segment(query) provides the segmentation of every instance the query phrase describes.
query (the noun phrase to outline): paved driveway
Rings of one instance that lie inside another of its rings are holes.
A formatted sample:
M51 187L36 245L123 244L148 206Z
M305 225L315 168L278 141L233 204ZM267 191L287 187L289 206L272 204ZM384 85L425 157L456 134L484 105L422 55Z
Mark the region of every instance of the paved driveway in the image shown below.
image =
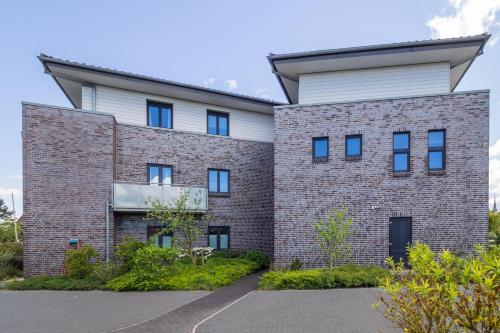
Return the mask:
M197 329L195 333L263 332L274 333L313 332L317 333L328 332L342 333L347 332L402 332L392 327L391 323L385 320L381 314L371 307L381 290L374 288L364 288L360 289L346 289L303 291L253 291L228 308L202 323Z
M109 331L145 321L181 306L208 294L207 292L151 292L145 293L135 292L117 293L97 291L80 292L64 291L0 291L0 333L68 333L89 333Z

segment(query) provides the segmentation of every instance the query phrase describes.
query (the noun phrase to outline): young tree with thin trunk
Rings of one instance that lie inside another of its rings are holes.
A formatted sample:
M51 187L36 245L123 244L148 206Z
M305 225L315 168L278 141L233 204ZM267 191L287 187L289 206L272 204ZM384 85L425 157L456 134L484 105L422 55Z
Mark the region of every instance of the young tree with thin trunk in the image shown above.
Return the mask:
M159 233L179 232L180 236L177 243L188 253L193 264L196 264L196 255L193 250L196 240L204 233L199 225L198 213L196 211L200 204L202 198L196 197L194 200L194 207L189 207L189 193L184 191L176 200L171 203L164 204L157 200L150 200L149 202L151 207L147 213L147 218L157 221L165 226L165 230Z
M333 210L326 215L326 219L322 219L317 223L313 224L317 239L318 244L324 254L325 258L328 263L329 269L332 270L334 265L349 260L351 256L351 244L346 241L352 234L351 230L352 218L347 216L347 209L342 210Z

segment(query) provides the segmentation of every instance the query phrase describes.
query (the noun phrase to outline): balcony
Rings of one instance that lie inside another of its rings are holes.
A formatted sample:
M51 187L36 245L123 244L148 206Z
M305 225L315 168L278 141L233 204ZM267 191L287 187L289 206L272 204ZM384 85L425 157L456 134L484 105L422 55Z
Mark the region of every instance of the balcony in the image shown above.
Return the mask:
M203 187L189 186L176 186L151 184L144 184L120 182L113 183L113 210L124 212L142 212L147 211L150 207L148 203L151 200L158 200L164 205L172 204L184 193L188 192L188 197L187 208L192 211L199 212L206 212L208 208L208 193L207 188Z

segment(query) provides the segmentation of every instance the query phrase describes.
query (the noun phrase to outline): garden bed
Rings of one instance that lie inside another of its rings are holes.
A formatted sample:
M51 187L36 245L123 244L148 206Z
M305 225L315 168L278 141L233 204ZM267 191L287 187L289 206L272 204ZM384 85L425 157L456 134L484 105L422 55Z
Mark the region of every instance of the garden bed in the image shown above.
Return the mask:
M336 267L331 270L321 269L289 270L271 271L264 274L259 284L259 288L263 290L307 289L353 288L358 287L375 287L379 285L380 279L387 276L388 271L382 267L370 265L365 266L357 265L345 265Z

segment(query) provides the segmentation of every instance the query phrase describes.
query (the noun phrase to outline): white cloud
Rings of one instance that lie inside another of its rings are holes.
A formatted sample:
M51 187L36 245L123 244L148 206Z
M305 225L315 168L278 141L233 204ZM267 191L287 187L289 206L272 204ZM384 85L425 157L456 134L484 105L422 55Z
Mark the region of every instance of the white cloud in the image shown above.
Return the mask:
M215 78L208 78L203 81L203 85L206 87L208 87L214 84L215 82Z
M17 181L22 181L22 175L18 174L13 174L9 176L9 178Z
M224 82L226 89L230 91L234 90L238 88L238 82L234 79L229 79Z
M500 10L500 0L448 0L447 11L451 11L451 15L435 16L427 22L427 26L431 29L432 34L432 38L444 38L475 35L480 34L488 31L491 28L495 26L497 12ZM492 39L492 44L495 45L497 41L496 36Z
M0 198L4 200L5 204L11 209L12 209L12 201L11 196L13 193L14 197L14 201L16 212L16 216L19 217L22 213L22 192L20 189L12 187L13 188L1 187L0 188Z
M266 86L261 86L263 87L258 88L255 92L256 95L261 98L269 98L267 91L268 90Z
M489 173L489 195L490 199L489 202L491 208L493 205L493 198L496 194L497 198L497 207L500 203L500 139L492 146L490 146L490 150Z

